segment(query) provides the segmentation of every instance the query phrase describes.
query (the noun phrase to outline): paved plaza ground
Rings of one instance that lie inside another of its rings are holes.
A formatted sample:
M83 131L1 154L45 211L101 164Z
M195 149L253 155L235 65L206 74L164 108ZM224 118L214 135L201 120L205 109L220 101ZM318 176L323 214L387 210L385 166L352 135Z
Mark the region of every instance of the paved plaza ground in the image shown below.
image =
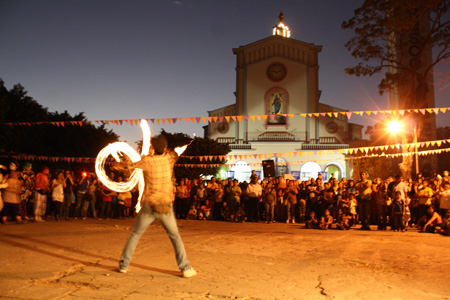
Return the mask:
M185 244L190 262L199 273L196 277L185 279L178 270L172 246L160 223L156 222L148 229L139 243L128 273L122 274L117 272L118 259L135 220L91 220L76 220L56 222L0 225L0 299L155 299L319 299L450 299L450 238L435 234L422 233L412 230L402 233L389 231L331 230L325 231L305 229L302 225L295 224L235 223L183 220L178 221L181 234Z

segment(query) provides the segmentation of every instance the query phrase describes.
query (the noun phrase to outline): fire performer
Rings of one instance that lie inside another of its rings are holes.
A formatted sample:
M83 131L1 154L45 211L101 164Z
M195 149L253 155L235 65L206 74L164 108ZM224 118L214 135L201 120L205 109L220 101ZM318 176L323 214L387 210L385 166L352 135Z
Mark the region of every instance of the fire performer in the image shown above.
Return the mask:
M143 170L143 173L145 185L143 197L141 201L141 209L138 214L133 231L128 240L123 251L119 265L119 271L126 274L136 247L142 235L154 220L160 220L168 235L174 247L177 263L183 277L188 278L196 275L197 273L191 266L188 260L183 242L179 233L173 209L174 195L174 188L172 178L174 164L178 158L178 154L174 151L167 148L167 141L164 135L158 135L151 138L151 144L153 151L153 155L144 155L138 162L124 164L124 163L117 164L114 168L123 170L139 168Z

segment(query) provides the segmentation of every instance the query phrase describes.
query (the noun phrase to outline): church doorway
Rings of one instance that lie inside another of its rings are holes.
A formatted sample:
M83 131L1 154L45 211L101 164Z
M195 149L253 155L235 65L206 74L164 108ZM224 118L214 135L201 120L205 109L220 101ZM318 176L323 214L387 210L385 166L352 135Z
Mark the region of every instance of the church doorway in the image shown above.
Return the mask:
M304 164L303 164L301 168L301 175L300 180L305 181L309 180L312 178L317 178L319 173L321 172L321 168L320 165L314 162L308 162Z
M332 162L334 163L329 163L325 168L325 172L327 172L327 180L328 182L333 175L334 175L334 178L338 180L342 179L343 176L342 171L342 165L341 167L338 163Z
M233 165L231 169L234 173L234 179L236 179L240 182L246 181L249 182L252 170L250 165L248 162L244 161L238 161L233 164Z

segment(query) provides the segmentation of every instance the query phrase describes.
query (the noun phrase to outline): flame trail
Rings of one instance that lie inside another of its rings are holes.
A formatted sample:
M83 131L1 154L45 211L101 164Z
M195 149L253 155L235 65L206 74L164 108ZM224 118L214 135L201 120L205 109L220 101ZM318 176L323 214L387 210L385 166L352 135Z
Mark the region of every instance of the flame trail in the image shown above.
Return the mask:
M105 163L110 154L116 161L120 163L119 154L128 156L132 162L140 161L141 157L131 146L124 142L116 142L109 145L102 149L97 156L96 161L95 168L97 176L102 183L111 190L121 193L129 191L133 189L138 183L139 193L138 202L136 206L136 213L141 209L140 203L144 192L145 184L142 169L134 169L128 181L116 182L110 179L107 175L104 168ZM147 120L141 120L140 125L143 132L143 138L142 155L145 155L149 153L150 145L150 138L151 132Z

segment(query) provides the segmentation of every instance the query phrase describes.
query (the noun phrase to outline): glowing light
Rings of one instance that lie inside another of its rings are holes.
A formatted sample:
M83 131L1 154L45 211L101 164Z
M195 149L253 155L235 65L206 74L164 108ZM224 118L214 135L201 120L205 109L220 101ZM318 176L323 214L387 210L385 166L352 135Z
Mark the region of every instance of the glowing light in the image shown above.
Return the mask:
M185 145L181 147L176 147L174 150L178 155L179 156L185 151L188 145Z
M273 28L273 35L279 35L284 37L289 38L291 34L289 28L285 25L281 23L279 25Z
M279 17L279 23L277 26L273 27L273 35L279 35L284 37L289 38L291 34L289 29L286 25L285 26L283 21L284 19L284 15L281 11Z
M400 122L396 121L393 121L387 124L388 131L394 134L395 134L401 131L402 127L402 124Z
M133 189L138 183L139 193L138 202L136 206L136 212L140 211L141 206L140 204L144 190L145 184L142 169L134 169L127 181L120 182L116 182L110 179L106 174L104 166L108 157L111 155L118 163L120 160L119 155L125 155L129 157L132 162L140 161L141 157L129 144L122 142L116 142L109 145L102 149L97 156L95 167L96 173L99 179L105 186L114 191L121 193L129 191ZM141 120L140 125L143 132L143 141L142 154L148 154L150 147L150 136L151 132L147 120Z

